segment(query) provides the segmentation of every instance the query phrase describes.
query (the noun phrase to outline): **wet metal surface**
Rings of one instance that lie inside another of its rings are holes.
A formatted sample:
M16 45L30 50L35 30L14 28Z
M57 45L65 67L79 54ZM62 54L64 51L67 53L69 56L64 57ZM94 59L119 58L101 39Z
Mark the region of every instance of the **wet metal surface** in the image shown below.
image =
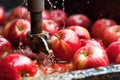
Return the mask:
M63 73L55 73L44 76L39 77L35 78L25 78L21 80L119 80L120 78L120 65L109 65L111 66L103 67L95 68L83 70L74 71Z

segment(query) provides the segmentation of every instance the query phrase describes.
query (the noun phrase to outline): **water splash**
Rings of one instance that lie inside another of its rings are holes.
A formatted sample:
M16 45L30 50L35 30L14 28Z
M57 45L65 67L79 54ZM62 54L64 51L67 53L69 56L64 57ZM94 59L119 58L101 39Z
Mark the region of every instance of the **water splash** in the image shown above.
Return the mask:
M37 57L38 63L40 63L44 66L49 66L57 62L55 60L54 57L55 57L54 54L50 54L48 55L44 53L40 52Z
M59 6L56 5L60 3L59 2L55 0L54 3L50 0L47 0L47 1L49 4L51 8L51 9L55 9ZM62 0L61 6L62 4L62 10L65 11L65 0Z
M49 4L51 7L52 8L54 8L54 6L51 0L47 0Z
M63 1L62 4L63 11L65 11L65 0L61 0Z

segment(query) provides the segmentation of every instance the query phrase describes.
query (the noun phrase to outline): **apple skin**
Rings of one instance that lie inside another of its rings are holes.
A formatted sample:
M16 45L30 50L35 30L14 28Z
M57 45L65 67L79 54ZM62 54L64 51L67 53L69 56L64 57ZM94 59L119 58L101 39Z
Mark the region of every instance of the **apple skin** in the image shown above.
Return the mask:
M104 49L106 49L106 48L101 40L97 39L92 39L88 40L82 39L80 40L82 44L82 47L85 46L89 45L88 46L90 45Z
M42 20L52 20L52 16L50 15L50 11L49 11L45 9L42 11Z
M51 20L43 20L42 23L42 28L43 30L48 32L50 36L51 36L59 30L60 30L60 28L59 23L58 25L55 21Z
M11 21L15 19L24 19L30 21L30 13L27 8L23 6L18 6L20 7L16 7L12 9L9 16L8 15L8 20Z
M74 14L70 16L69 16L66 21L66 27L71 26L81 26L87 29L88 29L90 24L90 20L86 15L82 14Z
M61 30L54 34L51 38L51 47L54 53L55 57L59 58L66 61L72 61L74 54L81 46L81 44L80 40L76 34L74 33L75 32L69 29L64 29L62 30Z
M53 20L59 24L61 28L65 27L65 23L67 18L67 15L65 11L59 9L55 9L50 11L50 15L52 16L52 20Z
M120 54L119 54L116 59L114 64L120 64Z
M67 27L67 29L71 29L72 30L78 35L79 39L88 39L89 41L90 37L91 39L89 31L85 28L81 26L71 26Z
M0 58L6 55L6 53L9 53L13 51L13 48L11 44L8 40L3 37L0 37Z
M6 13L3 7L1 5L0 7L0 25L3 25L5 23L6 19Z
M113 25L113 26L106 28L103 34L104 34L102 39L105 46L108 47L112 42L116 40L116 38L120 37L120 25Z
M112 26L112 25L116 25L116 22L115 21L110 19L102 18L103 19L99 19L95 22L94 23L91 29L91 36L94 38L98 39L102 39L103 33L106 28Z
M98 43L99 41L99 43L102 47L104 49L108 48L106 47L101 39L95 39Z
M118 57L119 54L120 56L120 41L116 41L112 42L107 48L106 51L110 61L110 63L116 63L116 59L118 63L117 57Z
M27 34L29 30L30 32L30 22L24 19L15 19L10 26L9 30L8 31L8 37L7 38L14 47L18 47L20 42L22 42L25 46L27 42L26 43L27 39Z
M1 35L6 38L8 37L9 28L11 27L12 22L15 22L13 21L8 21L3 28L1 32Z
M35 77L39 75L39 69L37 65L29 58L24 55L23 55L19 53L13 53L11 54L10 54L3 58L0 62L0 80L21 80L21 78L26 76L27 77Z
M108 57L106 51L104 49L91 45L86 45L88 46L81 47L75 54L73 60L73 68L76 70L81 70L86 69L95 68L103 66L109 66L110 65Z

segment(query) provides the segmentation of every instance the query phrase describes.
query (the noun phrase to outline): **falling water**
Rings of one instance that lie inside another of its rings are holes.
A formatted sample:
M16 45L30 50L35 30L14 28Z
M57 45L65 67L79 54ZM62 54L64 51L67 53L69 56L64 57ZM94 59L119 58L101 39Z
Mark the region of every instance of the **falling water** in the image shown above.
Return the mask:
M53 1L49 0L46 1L49 3L49 4L51 8L51 9L55 9L59 6L56 5L59 4L59 3L57 0L54 1L54 4ZM63 12L65 9L65 0L62 0L62 3L60 3L62 6L61 5Z
M62 4L63 11L65 11L65 0L61 0L63 1Z
M51 11L53 9L58 9L56 8L60 9L59 8L63 10L64 12L65 10L65 0L57 1L59 0L54 0L54 2L51 0L47 0L48 4L49 3ZM62 20L63 24L63 27L60 29L64 29L65 27L65 22L66 21Z

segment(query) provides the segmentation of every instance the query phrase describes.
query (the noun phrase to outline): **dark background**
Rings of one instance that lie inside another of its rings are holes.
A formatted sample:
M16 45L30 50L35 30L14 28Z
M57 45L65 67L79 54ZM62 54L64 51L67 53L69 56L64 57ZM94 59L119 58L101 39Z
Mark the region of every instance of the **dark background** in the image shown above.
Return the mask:
M120 0L65 0L65 10L67 13L69 15L78 13L82 13L86 15L91 19L93 20L93 21L98 19L101 18L107 18L114 19L119 25L120 23ZM8 11L15 7L16 6L22 5L25 6L24 1L25 0L0 0L0 6L3 6L4 7L6 11ZM52 5L56 5L58 7L56 8L63 9L62 2L64 0L49 0L54 4ZM48 0L45 0L45 9L51 9L51 7L47 1ZM57 1L57 3L54 2Z

